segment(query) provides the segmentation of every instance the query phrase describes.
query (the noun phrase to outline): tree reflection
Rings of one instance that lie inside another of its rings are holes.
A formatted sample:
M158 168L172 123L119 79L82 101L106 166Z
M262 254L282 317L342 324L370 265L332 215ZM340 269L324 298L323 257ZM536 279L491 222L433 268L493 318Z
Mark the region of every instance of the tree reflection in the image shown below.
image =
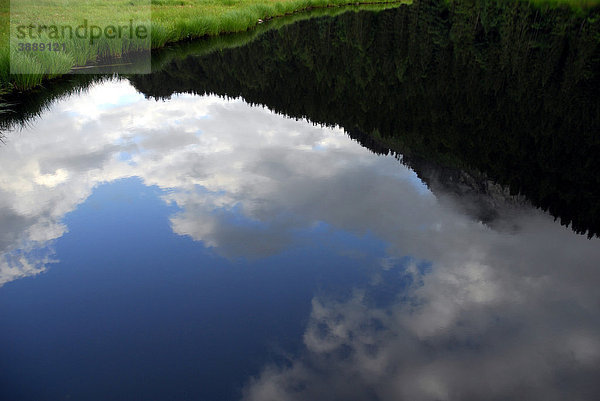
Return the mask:
M246 46L173 62L152 75L130 78L136 87L150 97L167 97L176 92L209 93L242 98L297 118L305 117L315 122L343 126L355 140L377 153L396 152L426 180L415 160L426 160L429 166L468 172L480 187L490 179L508 187L511 194L521 194L580 233L600 234L600 167L597 156L600 151L600 103L597 96L600 85L600 26L597 9L583 15L564 8L540 8L519 2L455 1L449 4L434 0L425 0L393 10L377 13L348 13L333 19L325 18L301 22L264 35Z

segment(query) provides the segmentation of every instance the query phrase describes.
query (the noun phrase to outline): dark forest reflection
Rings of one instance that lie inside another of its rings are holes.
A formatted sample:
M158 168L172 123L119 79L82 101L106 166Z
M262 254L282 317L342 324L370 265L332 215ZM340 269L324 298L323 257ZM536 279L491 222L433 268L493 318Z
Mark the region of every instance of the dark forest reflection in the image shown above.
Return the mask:
M454 191L474 193L479 197L490 188L488 178L509 187L512 194L521 194L579 232L591 235L600 233L600 105L598 94L600 90L600 27L597 10L583 16L567 9L538 8L525 3L478 1L454 1L449 4L433 0L424 0L411 5L379 13L348 13L333 19L326 18L301 22L264 35L246 46L173 62L154 74L130 79L138 89L149 96L166 97L178 92L209 93L242 98L290 116L305 117L315 122L341 125L363 145L378 153L398 152L435 191L435 185L449 186ZM493 219L493 210L484 204L476 216L485 222Z

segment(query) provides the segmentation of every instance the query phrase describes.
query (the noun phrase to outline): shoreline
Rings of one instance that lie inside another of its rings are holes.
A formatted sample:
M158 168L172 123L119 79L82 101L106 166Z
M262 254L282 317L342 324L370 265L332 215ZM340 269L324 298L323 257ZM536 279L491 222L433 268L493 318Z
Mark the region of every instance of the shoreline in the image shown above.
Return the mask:
M182 37L175 35L178 33L170 33L174 37L157 41L153 39L150 44L148 51L160 50L172 45L215 37L252 31L263 24L278 19L319 10L363 7L369 10L369 6L384 9L413 3L411 0L384 0L350 1L337 2L332 0L325 4L316 3L312 0L306 0L306 5L300 8L267 14L260 18L252 19L252 22L244 21L235 29L228 29L226 25L215 32L206 32L202 34L196 34L190 31ZM83 69L101 67L97 58L93 61L89 60L84 64L75 64L69 67L69 70L62 73L49 74L45 73L35 74L10 74L10 55L8 63L4 62L0 68L5 71L0 71L0 109L4 108L2 104L2 98L26 94L32 90L38 88L47 82L72 74L73 69ZM124 51L108 59L114 61L134 55L135 51ZM152 26L153 37L155 32L165 28L161 21ZM219 16L221 23L227 19L228 14ZM241 13L247 10L240 8Z
M253 31L272 21L296 15L308 14L318 10L349 9L356 8L377 11L413 4L413 0L365 0L361 1L335 0L305 0L301 2L285 1L272 3L270 8L257 11L252 8L254 3L245 5L216 15L202 14L196 15L191 11L178 15L173 5L162 9L154 10L151 24L152 38L148 49L142 49L143 52L163 49L179 44ZM29 74L10 74L11 62L8 46L0 49L0 112L7 109L3 100L7 97L16 97L26 94L48 82L73 74L74 70L91 70L100 68L107 64L100 64L101 60L93 54L83 63L74 62L51 74L44 72ZM585 4L591 9L598 5L597 0L523 0L533 6L566 7L578 9L577 4L581 6ZM124 48L103 60L114 63L136 55L139 51ZM165 23L167 17L171 17L170 13L181 18L170 18L171 26ZM439 0L445 2L453 0Z

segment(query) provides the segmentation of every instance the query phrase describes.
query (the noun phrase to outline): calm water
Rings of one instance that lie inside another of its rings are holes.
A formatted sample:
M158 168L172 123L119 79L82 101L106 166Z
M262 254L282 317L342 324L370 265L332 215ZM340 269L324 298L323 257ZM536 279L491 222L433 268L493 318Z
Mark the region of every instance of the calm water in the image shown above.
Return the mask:
M79 77L57 81L15 106L12 118L25 123L5 130L0 155L0 397L5 400L592 400L600 398L600 267L598 159L600 23L562 10L457 1L454 9L429 1L379 13L356 13L298 22L263 31L179 46L155 55L155 74L125 78Z

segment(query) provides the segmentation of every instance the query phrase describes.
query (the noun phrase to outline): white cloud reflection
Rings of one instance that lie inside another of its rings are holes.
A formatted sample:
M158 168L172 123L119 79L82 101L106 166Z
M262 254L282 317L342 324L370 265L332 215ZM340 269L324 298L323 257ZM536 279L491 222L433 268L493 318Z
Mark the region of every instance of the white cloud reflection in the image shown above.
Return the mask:
M375 280L368 286L356 290L350 299L339 301L316 296L304 338L305 352L285 367L269 366L246 386L245 400L490 400L524 399L531 400L592 400L598 396L600 389L597 379L600 368L600 331L598 279L598 244L553 228L536 221L540 230L536 235L545 238L545 229L560 239L560 246L539 241L525 235L518 241L488 231L468 246L465 253L449 248L433 260L431 271L423 274L412 265L390 268L395 275L412 277L413 285L383 306L373 302L385 288L381 280Z
M146 100L125 82L114 81L92 87L85 96L73 96L57 103L32 127L8 135L0 153L0 253L0 284L40 272L53 260L51 244L68 230L60 221L87 199L98 184L134 176L165 190L163 200L180 208L170 219L174 232L202 241L226 257L260 257L275 253L292 244L294 231L323 221L338 229L364 234L370 232L390 245L370 285L356 289L352 297L342 301L316 297L304 338L305 352L286 366L270 366L246 385L246 400L380 400L561 399L589 399L600 392L597 382L600 359L598 268L600 257L598 240L588 240L555 223L547 216L532 210L513 211L505 216L506 226L519 226L517 234L494 231L457 211L452 202L423 190L412 172L390 157L377 157L349 139L341 129L321 128L304 121L294 121L237 100L181 95L164 102ZM413 283L384 306L375 302L388 273ZM239 215L256 224L238 224L233 217ZM417 264L425 259L430 267L424 272Z
M252 107L239 100L226 100L213 96L201 97L181 94L166 102L147 100L125 81L111 81L91 87L86 95L75 95L60 101L26 129L7 134L6 145L0 148L2 163L0 174L0 218L2 222L0 252L4 253L0 284L44 269L25 266L44 266L31 252L24 252L29 264L16 264L8 261L8 254L17 250L41 248L68 231L61 222L64 216L86 200L97 185L128 177L140 177L144 183L166 189L164 201L179 205L181 212L171 217L174 232L202 241L227 257L269 255L282 249L290 242L290 230L324 220L365 231L370 214L392 200L382 198L370 202L366 196L351 209L339 203L342 196L353 196L356 190L373 191L378 185L415 178L411 171L397 167L396 160L376 157L347 138L341 129L321 128L307 122L286 119L260 107ZM249 220L261 223L261 230L232 222L232 214L240 214ZM357 212L361 213L356 223L347 222ZM22 274L13 273L22 266Z

